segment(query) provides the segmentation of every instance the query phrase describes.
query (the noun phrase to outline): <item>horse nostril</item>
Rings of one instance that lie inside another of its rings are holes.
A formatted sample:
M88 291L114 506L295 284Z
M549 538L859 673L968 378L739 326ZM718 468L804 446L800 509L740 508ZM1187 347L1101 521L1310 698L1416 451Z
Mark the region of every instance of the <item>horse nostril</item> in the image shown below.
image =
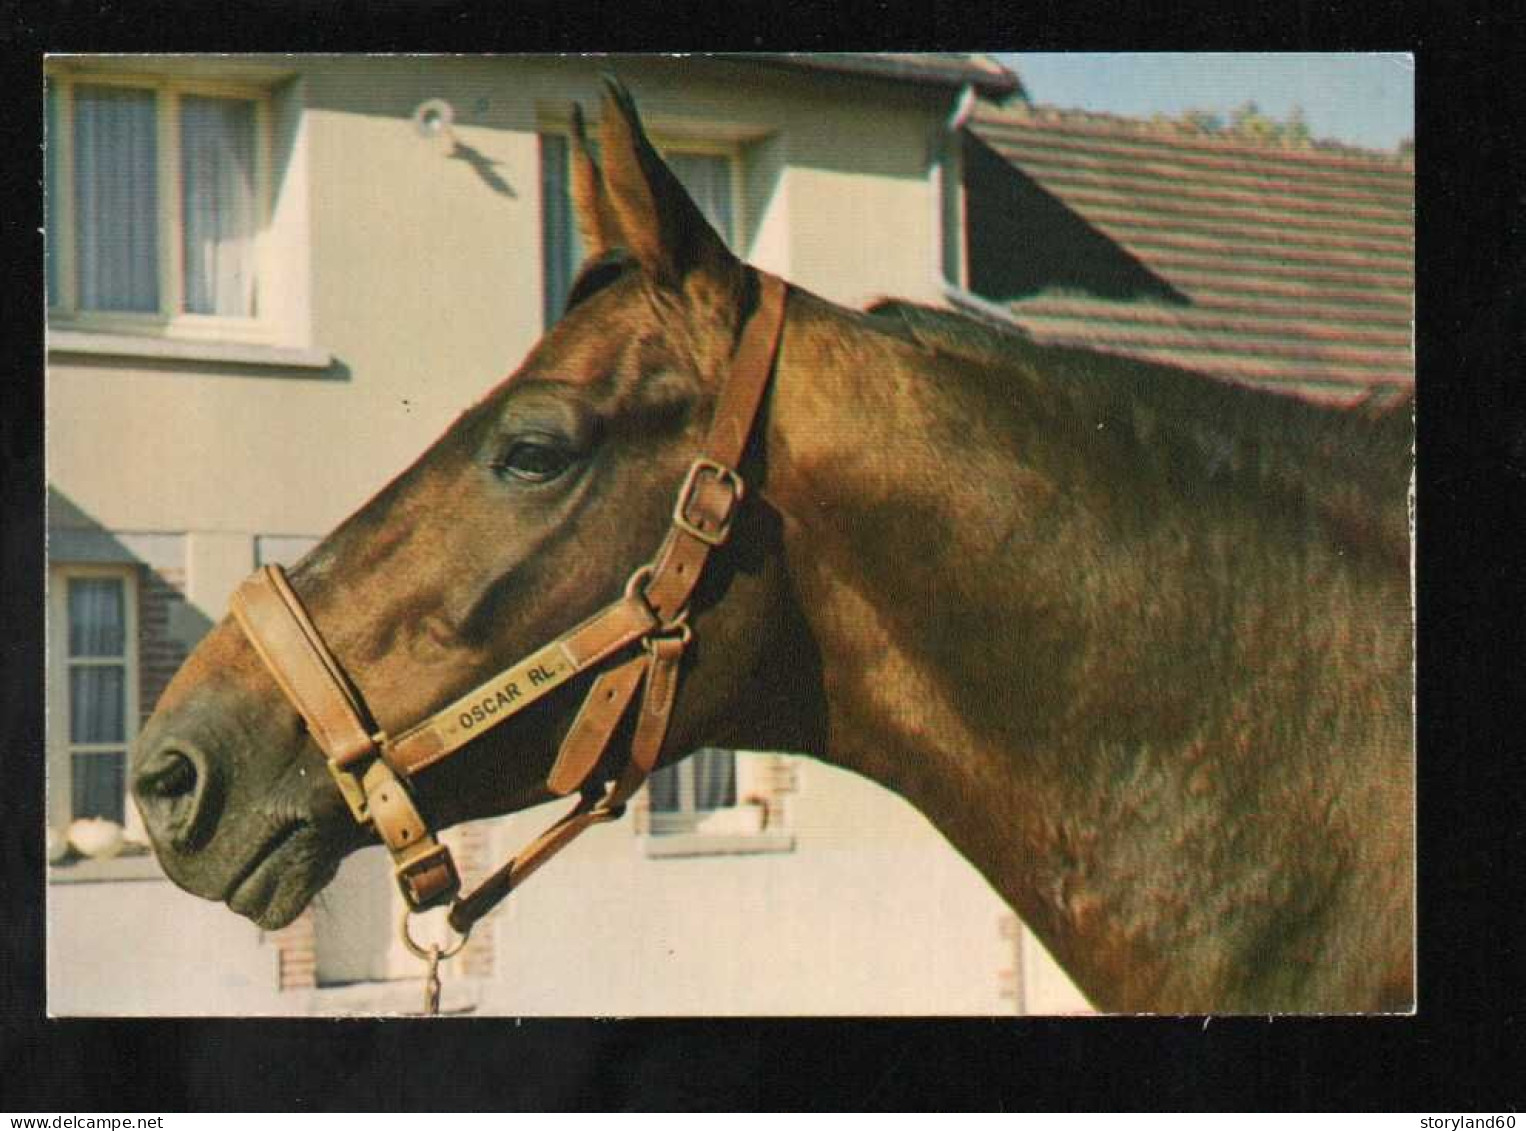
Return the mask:
M161 766L148 773L140 775L137 784L137 791L140 796L169 800L192 793L197 783L199 775L191 759L178 750L167 750L160 754Z
M207 800L207 776L203 758L191 748L167 744L154 752L134 775L133 790L145 822L158 840L180 849L189 848L195 839L199 816Z

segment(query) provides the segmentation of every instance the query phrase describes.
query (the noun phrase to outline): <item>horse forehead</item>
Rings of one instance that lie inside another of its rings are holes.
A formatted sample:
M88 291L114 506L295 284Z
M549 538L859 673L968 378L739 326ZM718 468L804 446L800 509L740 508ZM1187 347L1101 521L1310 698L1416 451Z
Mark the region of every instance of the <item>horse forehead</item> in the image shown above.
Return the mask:
M584 388L609 379L618 382L622 374L633 379L640 371L647 355L663 353L663 338L673 327L665 325L634 280L623 280L587 299L552 328L532 351L521 370L510 378L510 384L531 380L557 381Z
M563 383L584 389L607 380L616 380L625 367L622 362L639 334L637 327L625 323L600 325L560 337L554 334L545 339L527 364L512 380L516 383L531 380Z

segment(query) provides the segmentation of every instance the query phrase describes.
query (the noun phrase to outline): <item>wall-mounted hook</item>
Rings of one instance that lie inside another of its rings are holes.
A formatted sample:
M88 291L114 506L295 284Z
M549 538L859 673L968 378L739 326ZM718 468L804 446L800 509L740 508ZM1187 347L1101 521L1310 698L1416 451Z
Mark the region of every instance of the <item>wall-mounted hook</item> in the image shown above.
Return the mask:
M454 110L450 103L442 98L432 98L423 102L413 111L412 118L415 128L421 136L428 138L443 137L454 142L453 130Z
M420 136L430 140L441 139L448 144L447 157L465 162L488 187L495 192L512 199L516 197L514 190L496 170L499 162L488 157L456 136L453 127L455 114L451 103L441 98L432 98L418 104L411 116L414 127Z

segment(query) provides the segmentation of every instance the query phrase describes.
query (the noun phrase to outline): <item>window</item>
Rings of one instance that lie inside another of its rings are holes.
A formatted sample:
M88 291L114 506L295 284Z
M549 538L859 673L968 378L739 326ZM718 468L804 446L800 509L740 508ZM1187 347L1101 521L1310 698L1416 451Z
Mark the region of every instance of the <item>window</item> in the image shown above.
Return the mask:
M701 749L682 761L653 774L638 802L637 827L646 856L655 858L789 852L795 848L784 797L795 790L795 772L788 757L777 754Z
M541 174L544 275L544 320L548 328L560 315L584 251L572 211L569 186L570 143L565 134L541 134ZM715 229L729 245L735 247L740 207L736 152L724 146L693 148L661 147L665 160Z
M261 325L269 304L262 288L261 253L269 210L269 97L261 91L220 84L81 75L49 75L47 96L46 181L47 282L50 319L57 327L207 337L246 337Z
M654 834L693 832L711 813L737 805L736 755L730 751L706 748L698 751L680 763L656 771L650 778L649 791L650 828Z
M128 747L136 735L138 719L137 622L137 577L131 569L112 567L58 567L53 574L50 596L51 612L50 748L53 752L50 780L50 815L60 831L76 818L104 818L125 826L131 838L140 836L139 819L127 796Z

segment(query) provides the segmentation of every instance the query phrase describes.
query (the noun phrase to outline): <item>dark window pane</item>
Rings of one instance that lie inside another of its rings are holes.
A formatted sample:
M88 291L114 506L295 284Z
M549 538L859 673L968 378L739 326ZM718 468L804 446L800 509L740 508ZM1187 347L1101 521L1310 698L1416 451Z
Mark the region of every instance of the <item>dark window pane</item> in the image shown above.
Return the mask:
M680 793L679 766L675 765L666 767L653 773L649 779L649 803L652 810L658 812L674 812L680 810Z
M684 762L660 770L649 779L649 805L653 812L699 812L734 806L736 802L735 754L730 751L707 748L696 752ZM684 789L686 776L693 792Z
M105 818L121 824L125 823L125 753L119 751L106 753L73 754L71 762L72 778L72 809L74 818Z
M69 655L73 657L120 657L125 655L125 588L120 578L76 578L68 581Z
M735 757L732 752L714 749L701 749L690 758L693 765L695 808L702 811L729 807L736 804L735 774Z
M70 671L70 740L74 743L105 743L125 741L125 669L117 666L74 667Z
M571 285L573 271L581 257L580 239L573 219L570 199L569 146L566 138L553 134L543 134L540 139L543 274L543 315L545 327L550 327L561 316Z

